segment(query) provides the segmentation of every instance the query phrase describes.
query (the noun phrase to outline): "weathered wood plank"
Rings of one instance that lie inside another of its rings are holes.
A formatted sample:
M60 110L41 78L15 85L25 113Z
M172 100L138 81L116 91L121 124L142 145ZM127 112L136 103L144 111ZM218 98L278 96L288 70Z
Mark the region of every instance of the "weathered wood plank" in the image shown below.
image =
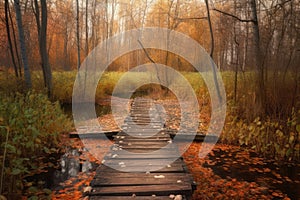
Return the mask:
M143 151L130 151L131 153L136 154L142 154L140 155L147 154L157 155L166 154L168 155L173 154L180 154L179 150L176 147L175 149L171 148L163 148L161 149L160 149L156 151L150 151L150 150L144 153L141 152ZM107 154L117 154L119 155L128 154L129 151L126 151L122 149L118 148L111 148L111 152L110 150Z
M125 120L122 129L127 131L122 131L113 137L115 142L111 149L106 155L104 159L104 164L108 164L111 168L105 165L100 165L96 171L96 175L91 183L93 189L90 194L90 199L103 199L113 200L131 199L133 195L135 199L170 199L169 195L174 194L178 194L183 195L184 199L189 199L192 193L192 177L186 172L186 168L182 158L178 159L180 154L176 145L172 143L170 136L163 128L159 114L150 100L145 100L138 98L132 104L130 115ZM123 169L132 173L118 171L114 169L114 167ZM163 168L151 173L149 172L158 167ZM154 121L153 126L149 126L150 120ZM137 173L142 169L145 173ZM127 154L128 151L134 154ZM131 172L138 171L135 173Z
M180 157L179 153L172 152L171 154L166 152L164 153L153 153L149 152L151 153L138 153L134 154L124 153L108 153L104 158L105 160L112 159L167 159L176 158Z
M171 139L166 141L159 141L161 140L153 141L149 141L146 139L138 141L133 141L119 140L115 141L115 145L116 144L124 146L128 145L129 146L134 146L145 145L145 146L149 145L153 146L151 145L158 145L165 146L171 142L172 142Z
M117 147L116 145L116 148L121 148L125 150L130 149L134 149L132 150L136 149L151 150L158 150L162 148L167 149L171 149L169 150L175 149L177 148L173 147L168 146L168 147L165 145L137 145L133 146L129 145L120 145Z
M135 132L121 132L116 136L121 136L119 137L125 136L129 138L137 138L141 139L156 138L170 138L170 136L166 133L157 133L155 134L151 133L151 134L146 132L145 130L142 134L141 131L137 131ZM143 137L143 138L141 137L142 135Z
M120 150L120 148L112 148L111 151L107 152L110 153L112 153L122 151L126 151L132 153L139 153L143 154L142 153L146 154L147 153L151 153L159 151L164 152L169 152L169 154L172 154L174 152L175 154L178 150L175 149L173 152L173 149L124 149Z
M172 163L173 159L138 159L133 161L133 160L124 159L120 159L116 160L108 159L110 160L105 160L105 163L109 165L113 165L125 167L126 166L133 166L138 167L138 166L142 167L151 166L166 166L170 164L168 163Z
M115 136L113 137L115 142L117 142L121 140L124 141L124 140L128 142L133 141L131 142L140 141L150 142L159 141L169 141L171 140L170 137L155 137L139 138L131 136L126 136L126 139L124 135L123 137L117 136Z
M191 195L192 188L191 185L164 185L163 187L160 185L145 185L143 186L124 186L104 187L99 187L93 188L92 193L90 193L91 196L100 195L117 195L115 196L124 195L134 195L132 194L139 195L168 195L176 193L179 193L183 195Z
M157 173L185 173L185 170L182 165L178 164L172 164L170 165L165 167L161 169L154 171ZM117 173L117 171L116 170L109 167L105 165L102 165L97 168L97 174L96 176L109 173L113 175L113 173ZM134 167L136 166L127 166L123 168L124 170L134 172L140 171L140 166ZM145 171L149 171L153 168L151 166L147 167L147 166L143 168Z
M134 178L138 177L142 179L144 179L158 177L161 175L163 175L164 179L175 177L176 177L179 179L190 178L191 180L191 176L190 174L182 173L161 173L155 172L147 173L143 173L135 172L137 173L126 172L122 172L115 170L115 171L109 174L104 174L104 173L100 176L97 174L96 173L95 179L109 178L115 177L120 178ZM113 174L113 176L110 175Z
M102 178L92 180L91 185L93 188L101 186L132 186L137 185L135 186L146 185L176 185L180 186L185 185L190 185L190 178L183 178L179 179L177 176L173 177L165 178L161 178L159 179L151 177L152 178L144 178L142 179L137 176L133 178L127 178L129 177L123 178L116 177Z
M150 123L154 125L159 125L164 124L160 121L150 121L150 122L139 120L133 120L135 121L127 120L129 121L125 121L127 125L134 125L138 123L139 125L139 123L142 124L149 125Z
M130 199L135 200L171 200L170 196L138 196L135 195L131 196L92 196L88 199L91 200L132 200ZM182 199L185 200L186 198L184 195Z

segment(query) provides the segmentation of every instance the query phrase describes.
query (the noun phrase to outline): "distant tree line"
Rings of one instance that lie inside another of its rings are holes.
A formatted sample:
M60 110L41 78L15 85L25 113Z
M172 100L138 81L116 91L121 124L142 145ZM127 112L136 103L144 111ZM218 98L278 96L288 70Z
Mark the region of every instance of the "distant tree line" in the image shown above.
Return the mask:
M0 2L0 10L5 11L0 13L0 65L14 72L17 77L25 77L27 87L30 87L30 70L42 69L44 77L44 84L51 96L52 85L51 70L70 70L78 68L85 57L100 43L109 37L117 33L135 28L152 27L163 27L187 34L201 44L211 55L221 71L235 71L235 101L243 95L238 90L241 84L238 77L248 72L254 72L253 80L256 84L252 98L255 106L255 115L270 114L280 115L291 111L292 107L299 107L299 103L300 61L300 24L300 0L215 0L202 2L194 0L133 0L129 1L117 0L107 0L103 1L91 0L76 0L57 1L35 0L6 0ZM182 71L194 71L193 67L185 60L180 57L169 52L149 49L149 54L155 62L165 64ZM119 58L110 66L110 70L126 71L135 66L145 63L150 62L144 51L138 50L127 54Z

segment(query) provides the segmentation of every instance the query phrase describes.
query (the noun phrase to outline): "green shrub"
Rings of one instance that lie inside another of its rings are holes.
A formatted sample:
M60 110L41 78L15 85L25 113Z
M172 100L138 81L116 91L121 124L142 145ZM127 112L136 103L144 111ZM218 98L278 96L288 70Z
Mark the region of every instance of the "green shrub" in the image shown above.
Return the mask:
M0 135L1 143L0 154L3 161L5 157L4 174L4 179L0 181L5 183L4 191L10 191L22 189L22 177L29 174L33 170L37 171L45 167L41 158L44 156L58 151L59 137L61 132L69 131L71 128L71 123L61 109L58 102L54 103L50 102L46 96L42 94L37 94L30 92L26 95L16 94L14 96L4 97L0 98ZM1 161L0 169L4 168Z
M76 75L77 71L73 71L69 72L53 72L53 98L61 103L70 103L72 102L72 98L73 88L74 82L76 78Z
M249 123L242 119L239 119L235 116L228 113L227 116L227 123L225 123L223 134L221 136L221 140L224 142L233 144L238 145L243 145L251 148L262 155L274 158L278 160L299 161L300 157L300 123L299 119L300 113L300 109L297 114L293 109L291 116L287 121L283 122L274 121L269 118L263 121L257 118L253 121Z

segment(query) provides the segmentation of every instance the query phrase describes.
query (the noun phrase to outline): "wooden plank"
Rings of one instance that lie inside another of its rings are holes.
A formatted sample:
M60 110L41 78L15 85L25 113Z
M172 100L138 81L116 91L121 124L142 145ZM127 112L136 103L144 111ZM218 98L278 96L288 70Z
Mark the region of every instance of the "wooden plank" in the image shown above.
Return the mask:
M171 138L170 139L169 135L163 134L155 134L145 133L147 134L139 133L130 133L131 135L126 137L127 134L125 133L123 134L118 134L119 138L116 139L122 139L122 136L124 136L128 139L145 139L143 140L150 139L166 139L170 140ZM114 138L116 138L115 136Z
M163 166L159 165L146 165L148 166L142 165L126 165L126 166L121 168L122 170L126 171L126 170L130 172L131 173L141 173L141 169L144 174L147 171L151 173L160 173L162 172L167 173L184 172L185 174L185 168L181 165L173 165L166 167L168 165ZM121 171L114 170L116 171L111 170L107 170L111 173L116 173ZM121 167L119 166L121 165L110 165L110 167L119 168ZM123 172L121 173L125 173L127 172ZM98 176L97 174L95 177ZM101 174L98 175L101 176Z
M171 143L172 142L170 138L170 140L160 141L161 140L153 141L149 141L146 139L138 141L128 141L125 139L123 140L119 140L115 141L115 144L124 146L128 145L128 146L132 145L130 146L148 145L160 145L164 146Z
M167 133L163 132L160 130L152 130L147 132L144 128L144 131L141 130L134 132L130 130L125 130L119 133L115 136L120 136L118 137L114 137L117 139L133 138L140 139L149 139L158 138L156 139L163 137L163 138L167 138L171 139L171 138Z
M135 130L140 132L145 131L162 131L163 129L163 127L161 126L152 127L146 126L142 127L144 126L140 126L140 127L136 125L131 125L133 126L127 125L126 124L122 126L122 129L126 128L129 129Z
M88 199L91 200L132 200L130 199L135 200L171 200L170 196L139 196L133 195L135 196L92 196ZM185 198L187 197L183 196L183 200L187 199Z
M191 181L191 176L190 174L182 173L166 173L162 174L157 172L149 173L135 172L120 172L116 170L115 171L115 172L108 174L103 172L96 176L95 177L96 180L105 179L103 178L109 179L107 178L111 179L112 178L111 174L115 175L114 176L114 178L131 178L131 179L135 178L148 179L152 179L161 175L165 176L163 177L165 178L157 178L157 180L162 179L172 179L183 180L190 179Z
M150 153L152 152L147 153L143 153L129 154L128 152L126 153L119 153L113 152L115 153L108 153L104 158L105 160L112 159L167 159L176 158L180 157L179 153L175 152L169 153L165 152L161 153Z
M143 154L148 153L155 152L159 150L161 150L161 148L155 149L148 149L150 148L146 149L145 148L143 149L137 149L131 148L133 149L129 149L123 148L125 149L121 149L124 150L131 153L145 153ZM109 151L109 153L112 153L116 151L119 151L120 149L111 149L113 150ZM167 149L165 150L170 152L170 154L172 154L173 150L171 149Z
M161 121L152 121L148 122L140 120L135 121L133 120L127 120L129 121L125 121L127 125L130 125L138 123L142 124L146 124L146 125L151 123L152 124L156 124L154 125L159 124L157 125L161 124L160 125L164 123Z
M170 159L171 160L163 159L142 159L134 160L134 163L132 160L124 159L118 159L114 160L110 159L111 160L105 160L105 163L109 165L126 166L141 166L141 168L145 166L166 166L170 164L174 160Z
M164 126L160 123L156 123L144 122L134 122L132 123L128 123L123 126L124 127L138 127L140 129L154 129L154 130L162 128Z
M74 132L70 132L69 134L69 138L80 138L78 137L83 138L100 138L105 136L111 138L116 135L121 131L119 130L111 130L111 131L95 132L89 133L91 132L82 133Z
M197 135L193 135L188 133L184 134L180 134L180 135L173 132L169 133L172 139L173 138L176 136L176 138L183 141L188 139L189 141L192 138L194 138L194 141L201 141L203 142L206 137L207 142L217 142L218 140L218 136L211 135L207 135L200 133L195 134Z
M118 148L113 148L108 152L111 153L122 151L124 151L124 150L128 152L135 153L150 153L154 152L159 151L159 150L163 152L165 151L167 152L168 150L169 154L171 154L175 151L179 151L176 149L166 149L168 148L163 149L159 148L160 149L137 149L131 148L133 149L128 149L124 148L126 149L120 148L122 149Z
M129 115L131 119L138 119L140 121L151 121L151 117L149 116L144 115L146 114L136 114L138 113ZM152 120L154 118L155 119L153 116ZM126 119L125 122L127 122Z
M131 151L138 150L143 150L147 152L148 151L156 151L162 148L166 148L166 149L168 148L164 145L158 145L146 146L141 145L137 146L139 145L133 146L127 145L123 145L116 148L119 148L130 151L133 150ZM173 150L171 149L175 149L175 147L171 148L169 146L168 149Z
M158 141L169 141L172 139L169 137L156 137L140 138L130 136L126 136L126 139L124 135L124 137L117 136L113 136L114 140L114 141L118 142L116 141L122 141L120 140L129 142L142 141L150 141L148 142L153 141L151 142Z
M162 166L163 163L156 163L152 163L152 165L148 165L144 163L129 163L123 162L116 161L108 163L110 167L119 168L120 168L122 164L122 170L127 170L131 172L139 172L139 174L144 174L141 172L141 168L144 172L144 173L148 171L152 171L153 169L158 167L160 169L156 169L154 172L150 172L153 174L154 173L167 172L171 173L176 172L180 172L185 171L185 166L181 164L183 163L181 162L177 161L171 164L167 163L164 163L166 165ZM122 175L118 173L124 173L126 172L121 172L106 166L107 165L101 165L101 166L97 168L97 173L95 177L102 176L104 175L102 174L107 172L104 170L107 170L117 176L121 176ZM127 174L123 175L126 176L126 175Z
M168 195L176 193L179 193L183 195L191 195L192 188L191 185L163 185L165 186L157 185L145 185L143 186L124 186L104 187L99 187L93 188L92 192L90 194L91 196L100 195L117 195L115 196L124 195L134 195L132 194L139 195Z
M162 128L139 128L135 126L133 127L122 127L122 130L129 134L136 134L147 135L152 136L154 134L161 134L160 132L164 129ZM164 133L162 135L166 134L168 133Z
M134 186L134 185L138 186L143 185L180 185L178 186L186 185L190 185L191 179L186 177L184 178L175 177L163 178L159 178L159 179L151 177L149 178L143 178L143 179L138 176L137 176L133 178L125 178L115 177L101 178L92 180L91 185L92 187L107 186Z
M145 137L144 138L144 139L149 138L170 138L170 136L166 133L160 131L159 133L153 134L153 131L151 134L146 132L147 131L141 132L142 131L130 132L128 130L128 133L123 131L117 134L119 135L116 136L121 136L119 137L125 136L136 138L142 138L141 136Z
M154 171L157 173L177 173L184 172L184 169L182 165L178 164L172 164L170 165L165 167L161 169ZM101 176L102 173L106 174L107 173L113 174L119 172L105 165L102 165L97 168L97 172L95 173L99 174L96 176ZM141 168L138 166L139 167L133 166L127 166L123 168L123 169L127 171L134 172L140 171ZM142 168L146 171L149 171L153 168L150 166Z
M167 154L159 155L148 154L142 155L137 154L137 155L126 154L124 155L112 154L104 157L105 160L110 159L117 160L121 159L124 160L128 159L132 160L141 159L166 159L177 158L181 155L176 154L174 155Z
M117 134L121 136L123 135L127 135L130 134L130 136L131 136L139 138L146 138L144 139L151 137L170 137L167 133L163 133L163 131L161 134L161 130L155 130L155 132L152 128L152 130L144 130L146 129L142 130L132 129L127 130L125 128L122 134ZM125 131L127 132L124 132Z
M149 151L145 153L144 154L148 154L157 155L165 154L169 155L173 153L175 154L179 154L180 153L177 147L176 149L172 150L174 149L161 149L158 151ZM119 155L128 154L128 152L123 150L115 149L116 150L112 150L107 153L110 154L117 154ZM133 152L131 153L139 154L144 155L142 154L144 153L138 152Z

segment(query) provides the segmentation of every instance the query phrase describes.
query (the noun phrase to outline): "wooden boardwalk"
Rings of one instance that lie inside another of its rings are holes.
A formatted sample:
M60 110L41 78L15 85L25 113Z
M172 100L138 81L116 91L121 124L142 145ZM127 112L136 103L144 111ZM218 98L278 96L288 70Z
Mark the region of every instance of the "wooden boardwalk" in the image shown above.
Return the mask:
M191 176L188 172L185 164L179 154L177 146L173 144L169 134L163 128L163 123L160 117L161 116L158 110L150 100L138 98L133 101L130 114L126 119L123 128L124 131L119 132L114 138L115 143L105 157L102 164L98 168L95 176L91 183L92 190L89 194L89 199L93 200L100 199L114 200L125 199L136 199L140 200L153 199L191 199L192 194L194 187L193 180Z

